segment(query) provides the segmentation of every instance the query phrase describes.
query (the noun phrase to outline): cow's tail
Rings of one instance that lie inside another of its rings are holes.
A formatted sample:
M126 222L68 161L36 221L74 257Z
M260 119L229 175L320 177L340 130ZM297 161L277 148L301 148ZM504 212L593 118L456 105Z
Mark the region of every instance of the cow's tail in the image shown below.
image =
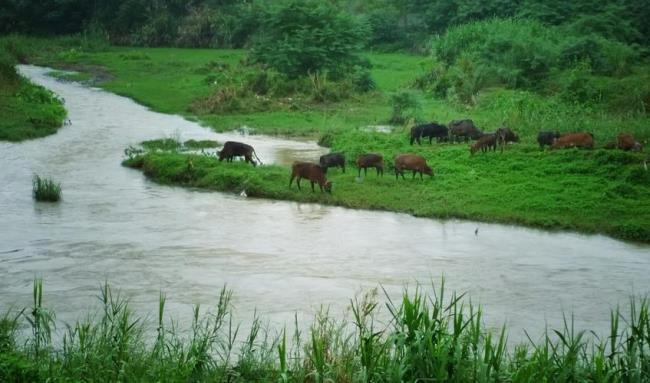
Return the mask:
M263 164L261 160L257 155L255 151L256 150L253 150L253 154L257 160L258 160L260 165L264 165Z

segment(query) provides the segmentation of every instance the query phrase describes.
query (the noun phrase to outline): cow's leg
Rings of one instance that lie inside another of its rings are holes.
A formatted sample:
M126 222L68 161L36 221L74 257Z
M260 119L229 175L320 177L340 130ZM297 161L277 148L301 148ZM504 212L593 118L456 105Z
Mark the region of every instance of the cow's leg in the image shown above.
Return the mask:
M430 136L429 137L429 144L432 144L433 135L432 135Z
M343 174L344 172L345 174L345 164L344 162L341 166Z
M299 175L296 181L297 185L299 190L301 190L300 184L301 178Z
M396 180L398 180L398 176L399 172L398 168L396 168L394 169L395 173ZM378 169L377 170L378 172Z
M367 167L364 167L364 177L367 177Z
M412 178L413 180L415 176L417 171L415 170L413 170L412 173Z
M360 178L361 171L361 167L359 167L358 170L358 177Z
M420 177L422 181L423 179L423 172L422 171L418 172L420 173Z
M292 174L290 178L289 187L290 188L291 188L293 180L294 180L295 176Z
M315 192L314 185L314 181L310 181L311 185L312 192Z

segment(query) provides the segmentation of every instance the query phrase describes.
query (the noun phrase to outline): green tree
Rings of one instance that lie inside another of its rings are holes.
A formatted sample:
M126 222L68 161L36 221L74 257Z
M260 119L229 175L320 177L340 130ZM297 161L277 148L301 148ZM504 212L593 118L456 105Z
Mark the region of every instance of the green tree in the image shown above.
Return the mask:
M298 77L303 75L327 72L335 79L351 71L355 66L362 65L363 61L359 54L369 35L368 25L348 13L338 9L330 3L317 1L293 1L279 6L271 11L261 28L261 33L255 38L249 57L252 62L261 63L277 70L291 77Z

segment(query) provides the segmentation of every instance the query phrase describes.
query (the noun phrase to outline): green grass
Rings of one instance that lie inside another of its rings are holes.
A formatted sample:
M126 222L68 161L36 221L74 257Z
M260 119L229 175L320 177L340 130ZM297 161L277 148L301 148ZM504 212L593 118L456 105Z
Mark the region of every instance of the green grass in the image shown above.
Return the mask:
M63 124L67 113L61 100L48 90L40 86L34 84L21 77L8 82L0 75L0 125L0 140L17 141L42 137L55 133Z
M61 187L59 183L55 183L53 180L45 178L35 175L33 181L33 192L32 190L33 197L36 201L47 202L58 202L61 197Z
M125 165L142 169L147 176L160 183L188 186L235 193L246 190L247 196L317 203L355 208L395 211L423 217L455 218L523 225L548 229L563 229L591 233L601 233L628 240L650 243L650 200L644 196L650 195L650 173L643 168L644 154L602 150L588 151L575 150L541 151L534 145L509 146L504 153L470 154L466 144L409 146L405 134L355 132L339 134L333 141L333 150L345 152L348 162L348 172L344 174L335 169L327 173L333 184L333 194L310 192L309 182L303 181L303 191L288 187L290 169L282 166L263 166L255 168L242 163L225 163L208 156L158 152L140 155L126 161ZM433 178L396 180L392 171L392 160L397 153L414 152L424 155L436 174ZM383 152L387 169L384 178L377 178L373 170L360 180L352 163L357 155L365 152Z
M166 297L161 291L156 318L135 316L127 300L104 283L98 295L100 308L62 330L63 342L52 342L56 314L43 303L43 281L35 280L33 306L19 311L7 311L0 319L0 379L4 382L47 381L284 382L406 382L426 381L473 382L640 382L650 380L650 318L647 298L631 299L629 312L611 311L609 333L601 339L573 326L573 318L566 318L563 328L547 330L544 334L530 334L528 342L509 347L506 325L499 332L486 329L481 308L467 302L465 296L445 291L444 282L430 289L419 286L410 291L405 289L400 299L393 302L387 295L380 299L387 303L382 308L376 289L350 299L350 318L336 318L325 310L318 312L308 328L296 320L293 327L280 329L266 327L258 316L254 316L248 333L240 333L240 324L233 322L233 292L223 288L217 301L207 309L195 305L191 323L184 323L169 317L165 310ZM391 320L387 322L377 320L380 311ZM20 332L21 327L32 331Z

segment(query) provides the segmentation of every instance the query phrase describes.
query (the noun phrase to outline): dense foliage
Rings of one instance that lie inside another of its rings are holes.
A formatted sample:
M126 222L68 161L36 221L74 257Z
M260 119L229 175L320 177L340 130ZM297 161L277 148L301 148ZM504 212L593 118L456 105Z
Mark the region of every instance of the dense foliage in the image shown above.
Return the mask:
M12 32L46 34L72 33L86 31L103 34L113 43L154 46L171 45L186 47L244 47L265 21L271 8L288 1L267 2L258 0L194 0L189 2L177 0L97 0L93 1L75 0L5 0L0 7L0 33ZM535 0L489 0L478 2L466 0L443 0L433 1L411 0L337 0L319 3L328 4L366 19L371 28L372 46L392 49L399 48L425 50L432 35L443 33L450 27L496 17L504 18L517 17L536 20L546 25L561 25L580 35L595 35L625 43L645 50L649 46L650 24L650 8L645 0L616 0L612 1L582 0L567 2L560 0L543 1Z
M294 1L274 9L263 22L262 27L263 32L256 38L250 53L250 59L267 65L291 77L319 73L328 73L337 78L343 77L363 63L359 55L366 40L367 32L365 26L346 12L342 12L330 3L318 1Z
M514 19L491 19L450 28L446 33L432 40L433 64L431 71L419 79L419 85L432 90L439 97L447 96L462 103L471 104L476 102L475 98L480 90L493 86L503 86L515 89L520 88L555 93L563 87L580 101L589 95L574 94L588 91L586 81L589 76L619 77L630 73L639 59L639 53L629 45L597 35L581 35L564 28L546 26L537 21ZM574 78L581 75L582 79Z

